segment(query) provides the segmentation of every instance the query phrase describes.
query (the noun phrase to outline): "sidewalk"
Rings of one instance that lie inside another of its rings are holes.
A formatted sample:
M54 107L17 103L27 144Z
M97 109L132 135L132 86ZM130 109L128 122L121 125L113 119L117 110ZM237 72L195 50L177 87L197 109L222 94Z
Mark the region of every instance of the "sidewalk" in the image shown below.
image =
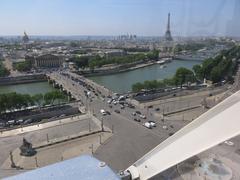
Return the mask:
M76 116L72 118L72 117L67 118L53 121L45 123L33 125L25 127L15 129L6 131L1 131L0 136L0 138L11 136L16 136L14 135L22 134L28 132L39 130L56 126L61 125L62 125L74 122L83 120L90 117L89 116L88 114L84 114L82 115Z
M84 154L91 154L95 152L100 145L104 144L104 142L112 136L112 133L103 132L101 133L93 134L91 135L76 139L70 140L65 142L61 142L60 144L49 145L51 146L38 147L37 152L37 154L31 157L20 156L20 152L19 148L15 149L12 154L13 154L13 159L15 164L20 167L23 168L21 171L16 169L11 168L11 164L10 157L5 161L1 167L1 170L7 171L12 170L10 169L15 170L15 172L20 172L23 170L29 170L45 166L51 164L78 156ZM36 145L33 146L39 146L40 144ZM101 143L100 140L100 135L101 137Z

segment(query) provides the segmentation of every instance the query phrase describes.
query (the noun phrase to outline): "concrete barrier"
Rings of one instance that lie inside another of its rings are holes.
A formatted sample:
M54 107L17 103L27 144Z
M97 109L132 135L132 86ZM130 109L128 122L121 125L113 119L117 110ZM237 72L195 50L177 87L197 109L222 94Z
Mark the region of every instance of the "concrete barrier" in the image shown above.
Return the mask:
M198 106L194 106L185 108L170 112L162 114L165 116L167 116L173 114L180 113L181 112L190 110L195 109L203 106L200 105L196 105Z

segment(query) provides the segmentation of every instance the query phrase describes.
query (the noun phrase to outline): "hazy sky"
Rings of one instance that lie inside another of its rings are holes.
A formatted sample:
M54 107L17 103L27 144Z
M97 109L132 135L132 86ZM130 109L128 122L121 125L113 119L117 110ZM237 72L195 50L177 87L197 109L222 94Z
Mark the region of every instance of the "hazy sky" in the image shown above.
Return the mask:
M0 0L0 35L21 35L25 29L29 35L116 35L130 33L139 35L154 36L162 36L166 29L167 17L167 13L171 12L171 28L173 36L221 35L225 35L240 36L240 0Z

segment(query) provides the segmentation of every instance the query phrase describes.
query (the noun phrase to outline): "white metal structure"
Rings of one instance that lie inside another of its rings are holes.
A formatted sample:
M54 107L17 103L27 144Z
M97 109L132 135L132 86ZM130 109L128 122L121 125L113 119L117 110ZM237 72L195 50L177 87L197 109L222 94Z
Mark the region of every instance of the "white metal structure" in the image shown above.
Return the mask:
M145 155L126 170L131 174L131 178L134 179L146 180L183 161L223 142L240 134L240 120L239 116L240 110L240 90L207 112L202 115L191 123L186 126L170 137L155 148Z

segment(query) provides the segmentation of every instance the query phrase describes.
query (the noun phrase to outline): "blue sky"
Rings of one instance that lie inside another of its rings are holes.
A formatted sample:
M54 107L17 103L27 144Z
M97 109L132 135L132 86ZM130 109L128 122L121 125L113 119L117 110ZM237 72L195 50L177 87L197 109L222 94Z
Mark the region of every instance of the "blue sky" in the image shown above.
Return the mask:
M171 28L173 36L187 36L210 35L225 35L240 36L240 0L0 0L0 35L17 35L22 34L25 29L29 35L116 35L129 33L148 36L162 36L166 29L167 17L167 13L171 12Z

